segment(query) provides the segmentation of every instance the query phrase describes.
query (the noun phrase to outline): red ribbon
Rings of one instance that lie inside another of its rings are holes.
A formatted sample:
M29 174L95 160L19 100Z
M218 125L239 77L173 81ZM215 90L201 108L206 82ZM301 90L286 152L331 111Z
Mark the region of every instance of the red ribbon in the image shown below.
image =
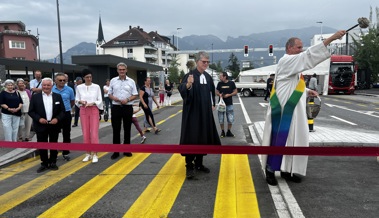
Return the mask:
M289 147L247 146L241 145L235 146L225 145L221 146L209 145L190 145L158 144L94 144L72 143L58 143L36 142L11 142L1 141L0 143L1 147L17 148L40 149L69 150L85 151L108 152L124 152L147 153L171 153L194 154L271 154L294 155L321 156L379 156L379 147L352 147L354 146L346 147Z

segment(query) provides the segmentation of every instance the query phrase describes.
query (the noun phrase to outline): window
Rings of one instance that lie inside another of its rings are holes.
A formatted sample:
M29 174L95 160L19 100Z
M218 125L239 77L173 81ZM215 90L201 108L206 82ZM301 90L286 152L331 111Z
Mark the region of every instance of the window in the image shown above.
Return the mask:
M133 54L133 49L131 48L129 49L127 49L127 53L129 54Z
M8 47L12 48L21 49L25 49L25 42L23 41L9 41L9 45L11 45Z

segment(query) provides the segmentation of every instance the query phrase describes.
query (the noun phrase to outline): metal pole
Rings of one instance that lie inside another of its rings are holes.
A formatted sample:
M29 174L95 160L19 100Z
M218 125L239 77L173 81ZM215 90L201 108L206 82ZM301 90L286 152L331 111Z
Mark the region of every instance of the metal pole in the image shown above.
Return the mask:
M63 61L62 44L61 36L60 21L59 8L59 4L58 0L56 0L57 9L57 13L58 27L59 41L60 57L60 66L62 74L64 72L63 69Z
M179 49L179 45L178 40L179 42L178 38L179 30L183 29L179 27L178 29L177 27L177 47L176 45L177 49L178 51Z
M211 53L212 57L211 55L212 59L211 61L213 65L213 43L211 44L212 48L212 55ZM213 78L213 67L212 69L212 80Z
M345 54L348 55L349 55L349 51L348 40L349 36L347 31L345 35L346 39L346 47Z
M40 56L40 46L39 35L40 35L37 27L37 35L38 49L38 57L39 61L41 61Z

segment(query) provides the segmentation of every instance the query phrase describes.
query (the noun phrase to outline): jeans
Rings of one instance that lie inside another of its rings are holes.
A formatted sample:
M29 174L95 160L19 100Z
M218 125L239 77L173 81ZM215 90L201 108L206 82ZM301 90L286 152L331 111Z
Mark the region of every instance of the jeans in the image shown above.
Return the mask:
M4 133L5 141L8 141L17 142L18 132L20 120L20 116L6 114L2 113L2 121Z
M224 124L224 114L226 113L227 120L228 124L233 124L234 122L234 110L233 105L228 105L226 106L226 110L227 111L223 112L218 111L219 124Z

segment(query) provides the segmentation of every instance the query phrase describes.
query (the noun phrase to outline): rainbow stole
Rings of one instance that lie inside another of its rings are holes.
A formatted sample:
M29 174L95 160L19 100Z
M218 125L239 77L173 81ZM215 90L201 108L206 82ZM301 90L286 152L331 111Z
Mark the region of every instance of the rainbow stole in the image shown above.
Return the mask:
M275 84L273 86L270 97L271 115L272 126L271 135L271 141L270 146L285 146L286 144L293 115L294 110L302 95L306 87L303 75L301 73L300 79L295 89L289 99L285 105L282 114L282 108L276 93ZM271 170L277 171L280 170L282 159L283 155L269 155L268 157L267 164L270 166Z

